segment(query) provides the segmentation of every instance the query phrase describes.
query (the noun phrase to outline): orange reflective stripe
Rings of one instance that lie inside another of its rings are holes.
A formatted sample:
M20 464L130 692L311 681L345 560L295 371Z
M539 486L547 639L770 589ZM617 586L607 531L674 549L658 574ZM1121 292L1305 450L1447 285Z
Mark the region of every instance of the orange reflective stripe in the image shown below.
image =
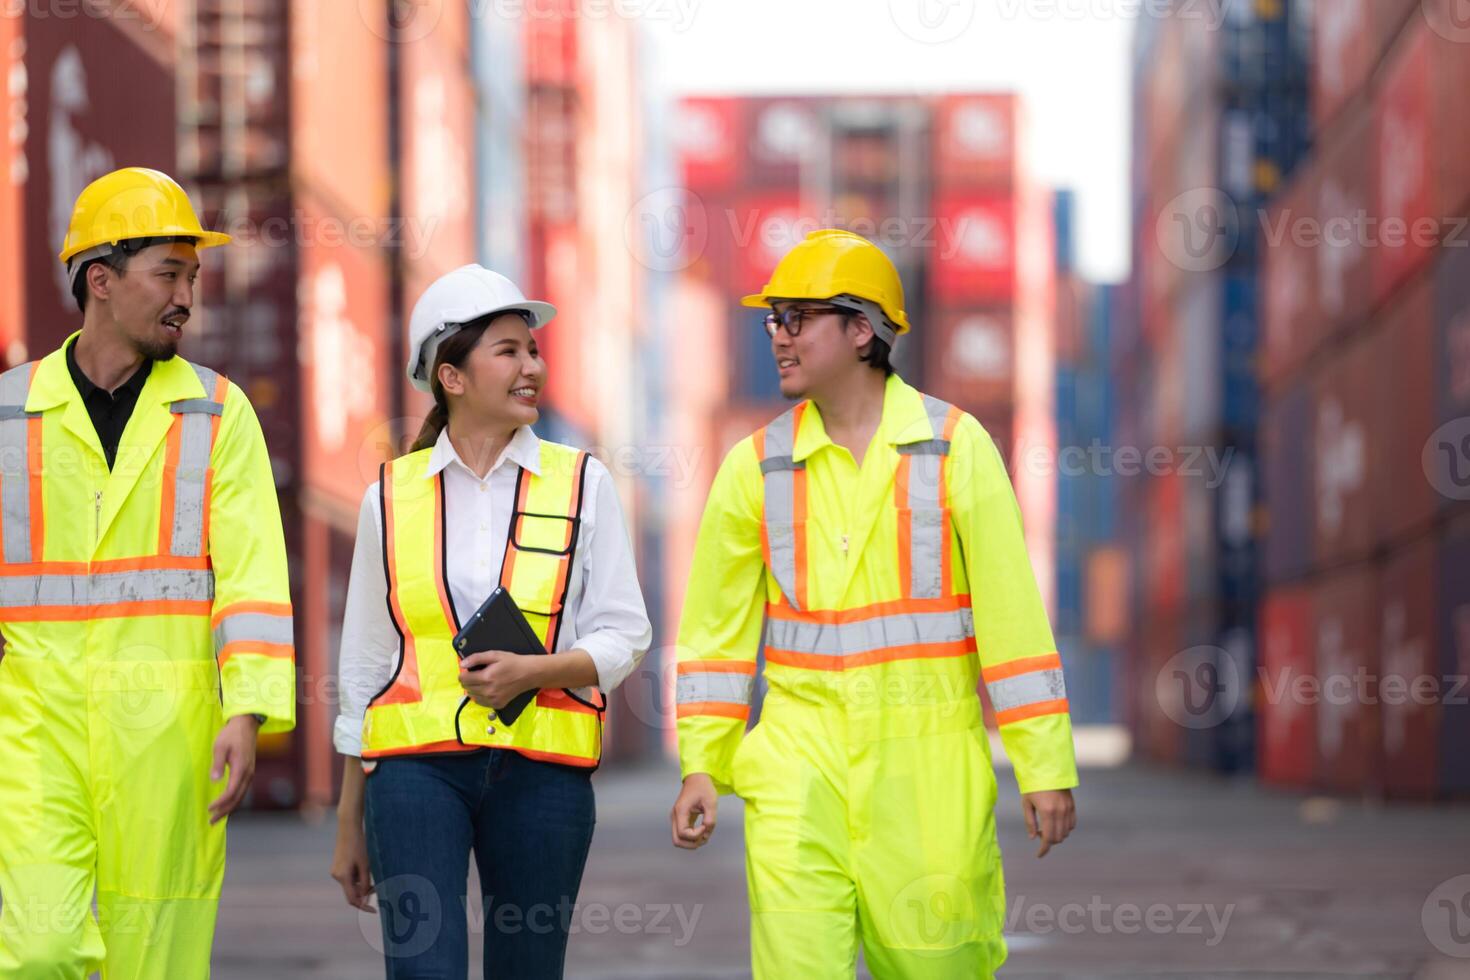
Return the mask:
M565 711L580 714L600 715L598 710L570 696L563 689L542 689L536 695L535 702L540 707L552 710Z
M694 702L677 705L676 714L677 718L683 718L695 716L716 716L737 719L743 721L749 720L750 709L749 705L740 705L724 702Z
M967 608L971 605L970 597L967 593L934 598L894 600L838 610L797 610L784 603L768 603L766 609L768 615L772 618L793 621L835 625L883 616L950 611Z
M986 683L990 683L1028 673L1057 669L1061 669L1062 663L1058 653L1052 653L1019 659L996 665L982 666L982 676Z
M830 655L794 652L768 648L764 651L768 664L814 670L833 671L913 659L940 659L966 656L974 652L973 642L969 639L926 644L916 644L872 650L859 653Z
M175 415L167 433L165 453L161 484L161 508L158 539L158 550L160 554L168 554L171 550L171 545L175 514L176 478L182 441L182 433L184 420L182 415Z
M1029 719L1049 715L1066 714L1070 711L1067 698L1061 698L1001 711L996 714L997 724L1001 726Z
M290 660L294 660L294 646L287 644L264 643L259 641L240 640L227 643L217 652L217 662L222 666L235 654L255 654L268 657Z
M209 616L212 600L149 600L76 606L38 605L0 609L0 622L84 622L90 620L158 616Z
M741 673L752 675L756 673L756 665L755 661L735 660L700 660L698 661L681 661L676 666L676 672L680 674L703 672L720 672Z
M67 562L61 561L0 564L0 578L23 578L44 575L95 575L128 571L183 570L205 570L211 568L210 559L206 556L176 557L164 555L150 555L110 559L100 559L90 562Z

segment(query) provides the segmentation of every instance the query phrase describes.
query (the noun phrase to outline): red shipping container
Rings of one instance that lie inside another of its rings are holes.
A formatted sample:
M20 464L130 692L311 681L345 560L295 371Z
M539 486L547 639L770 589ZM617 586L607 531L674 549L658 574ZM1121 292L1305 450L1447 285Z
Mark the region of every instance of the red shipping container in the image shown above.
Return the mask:
M816 216L803 211L800 196L794 192L758 194L743 198L741 205L711 223L726 222L741 274L737 285L737 295L755 293L768 281L778 262L809 233L822 227Z
M1328 337L1368 313L1370 298L1370 262L1374 233L1368 222L1376 212L1374 172L1375 164L1372 117L1362 105L1341 121L1336 146L1323 161L1315 213L1321 224L1321 241L1312 251L1317 261L1317 308L1323 320L1323 331Z
M746 164L741 176L745 184L766 187L795 188L801 184L803 165L828 138L826 124L822 117L822 100L808 98L744 99L744 117L747 128L744 143Z
M1382 674L1379 654L1380 626L1377 579L1374 567L1361 564L1334 574L1314 587L1317 706L1317 782L1322 788L1348 794L1378 795L1382 777L1380 719L1377 678Z
M924 343L927 386L936 396L963 406L972 411L1013 411L1015 378L1014 321L1010 309L941 310L930 314L931 332Z
M1395 486L1403 477L1387 475L1380 464L1379 443L1382 404L1373 394L1380 390L1381 365L1374 360L1375 346L1360 336L1341 349L1316 378L1314 424L1315 553L1318 563L1324 567L1366 556L1379 538L1378 487L1385 482Z
M1316 764L1316 702L1308 693L1316 675L1316 649L1311 591L1304 587L1289 587L1270 592L1261 605L1259 622L1260 664L1256 699L1258 723L1258 768L1264 783L1293 788L1304 788L1311 784Z
M979 187L1006 190L1014 186L1018 180L1021 127L1020 104L1017 95L947 95L940 98L934 112L934 179L936 187L942 190Z
M1417 18L1395 49L1385 71L1374 109L1377 165L1378 224L1373 269L1373 294L1375 307L1421 265L1436 247L1441 222L1436 214L1436 163L1441 151L1439 135L1434 131L1431 115L1432 53L1429 27Z
M1324 335L1317 303L1318 260L1305 232L1315 227L1319 182L1316 162L1305 164L1297 173L1292 184L1269 210L1264 231L1262 322L1262 377L1268 386L1276 388L1290 380Z
M534 13L524 19L524 70L528 84L570 87L576 83L578 51L576 33L581 21L574 0L538 0Z
M1376 55L1372 7L1383 0L1333 0L1315 5L1313 9L1313 89L1314 119L1318 131L1323 130L1337 113L1367 82Z
M374 464L392 447L384 443L388 413L390 380L385 377L388 310L387 276L384 257L380 250L336 242L316 244L301 251L299 288L300 316L300 355L303 367L305 436L303 448L305 484L352 511L360 504L364 488L376 478ZM297 206L306 221L318 227L332 220L316 200L301 195Z
M685 187L699 195L723 192L735 181L743 151L740 141L743 130L744 101L734 98L686 98L679 103L674 135Z
M1185 729L1166 712L1162 698L1173 695L1166 679L1161 685L1160 675L1183 648L1177 623L1171 616L1153 618L1144 623L1143 660L1136 675L1135 734L1138 746L1145 758L1155 762L1178 763L1182 757Z
M464 60L465 38L455 32L464 30L463 18L449 16L448 11L431 34L401 46L400 204L406 225L400 258L423 268L428 281L475 258L475 91ZM404 323L425 282L409 284L405 293ZM445 2L443 6L459 11L464 5Z
M6 264L25 260L24 357L35 360L49 353L81 325L81 315L71 297L64 266L57 258L76 198L93 179L122 166L145 166L176 173L175 67L158 58L159 37L149 37L132 22L85 16L81 17L29 17L18 20L25 47L24 128L11 127L10 179L24 175L23 252L6 252ZM205 277L217 264L207 251L202 256ZM23 159L13 138L22 130L25 134ZM11 114L21 108L12 89ZM19 347L10 354L19 360ZM156 108L140 113L143 105Z
M382 106L387 104L387 5L330 4L293 0L290 39L292 52L290 80L292 177L294 186L305 185L328 202L337 214L375 219L387 214L389 188L387 114L383 111L354 113L343 108L351 106Z
M25 247L23 182L12 179L0 182L0 254L8 257L0 266L0 368L7 369L25 358L25 276L28 253ZM6 83L0 88L12 125L12 141L20 117L25 113L25 92L20 83L25 77L24 48L20 41L22 22L20 17L0 16L0 71ZM4 159L8 168L20 163L18 149L11 141L7 141Z
M937 242L931 258L931 287L936 300L943 304L958 305L1010 302L1015 296L1017 263L1016 246L1016 201L1008 195L978 194L936 196Z
M1438 549L1434 538L1425 538L1389 558L1382 575L1382 673L1378 689L1382 726L1383 784L1388 796L1424 799L1432 796L1437 788L1439 772L1440 699L1446 694L1439 672L1439 646L1437 606Z
M1440 645L1439 674L1444 684L1444 696L1441 701L1440 784L1444 791L1455 794L1470 793L1470 752L1465 751L1470 742L1470 685L1465 682L1470 676L1470 520L1461 520L1451 527L1442 542L1439 558L1439 578L1440 590L1438 598Z
M1148 585L1147 608L1156 613L1171 613L1178 609L1184 597L1185 575L1185 541L1182 478L1175 473L1169 472L1149 479L1150 518L1145 539L1148 566Z
M1435 384L1436 359L1431 277L1418 278L1397 296L1371 335L1369 360L1375 365L1375 387L1362 393L1359 400L1378 403L1367 415L1376 426L1377 467L1384 476L1377 480L1375 511L1379 543L1391 546L1414 537L1433 520L1440 498L1423 473L1422 450L1436 427Z

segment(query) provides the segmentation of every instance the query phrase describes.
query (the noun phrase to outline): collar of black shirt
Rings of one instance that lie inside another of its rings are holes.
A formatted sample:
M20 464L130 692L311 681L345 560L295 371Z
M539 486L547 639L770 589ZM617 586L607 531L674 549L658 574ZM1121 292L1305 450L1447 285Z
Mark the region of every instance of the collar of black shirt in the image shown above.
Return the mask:
M68 369L75 384L84 401L90 400L99 393L106 395L112 401L125 392L136 397L141 391L151 370L152 361L147 357L131 377L111 393L93 383L80 368L75 357L75 339L67 347L66 353Z

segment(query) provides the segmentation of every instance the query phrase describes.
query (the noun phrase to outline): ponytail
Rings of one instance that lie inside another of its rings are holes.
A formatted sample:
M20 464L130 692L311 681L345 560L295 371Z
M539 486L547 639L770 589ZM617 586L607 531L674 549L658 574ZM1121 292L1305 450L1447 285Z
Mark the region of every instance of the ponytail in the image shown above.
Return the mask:
M434 446L448 421L448 410L443 398L443 394L435 384L435 403L425 418L409 452L415 452Z

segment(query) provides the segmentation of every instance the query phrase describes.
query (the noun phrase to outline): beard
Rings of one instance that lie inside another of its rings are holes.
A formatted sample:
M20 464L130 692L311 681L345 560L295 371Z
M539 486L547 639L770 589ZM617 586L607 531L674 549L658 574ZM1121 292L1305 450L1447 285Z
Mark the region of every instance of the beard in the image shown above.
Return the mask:
M178 341L170 340L147 340L135 342L135 350L147 360L157 362L170 360L177 355Z

